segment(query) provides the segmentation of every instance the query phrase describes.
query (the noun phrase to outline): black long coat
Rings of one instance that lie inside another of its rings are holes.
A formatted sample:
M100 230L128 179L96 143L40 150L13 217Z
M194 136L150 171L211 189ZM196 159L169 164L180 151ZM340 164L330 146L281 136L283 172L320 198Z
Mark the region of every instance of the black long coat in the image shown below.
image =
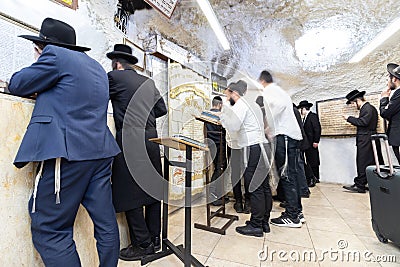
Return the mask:
M153 81L150 79L137 73L132 69L112 71L108 73L110 88L110 97L113 107L113 113L116 130L116 140L122 152L115 158L112 169L112 183L113 203L117 213L136 208L153 203L157 200L143 190L143 181L148 184L146 181L152 182L162 178L162 171L159 145L149 141L147 139L157 137L156 122L156 118L163 116L167 113L167 109L163 100ZM159 186L160 192L157 193L161 195L162 186Z
M393 94L391 98L383 97L380 101L380 114L382 118L387 119L389 123L387 133L389 140L389 144L395 146L400 146L400 89L397 89Z
M319 120L318 115L310 111L307 116L305 120L303 125L305 133L310 144L310 148L305 151L305 154L307 162L310 166L319 166L320 164L319 152L318 147L316 148L312 147L313 143L318 143L320 142L321 130L321 126Z
M367 166L376 164L375 162L371 140L370 138L372 134L376 134L376 131L378 119L378 113L375 107L368 102L367 102L360 108L360 113L358 118L351 116L348 117L347 121L353 125L357 127L356 139L357 151L356 160L358 177L364 179L366 184L365 170ZM381 153L380 144L379 142L376 142L379 162L383 164L383 158Z

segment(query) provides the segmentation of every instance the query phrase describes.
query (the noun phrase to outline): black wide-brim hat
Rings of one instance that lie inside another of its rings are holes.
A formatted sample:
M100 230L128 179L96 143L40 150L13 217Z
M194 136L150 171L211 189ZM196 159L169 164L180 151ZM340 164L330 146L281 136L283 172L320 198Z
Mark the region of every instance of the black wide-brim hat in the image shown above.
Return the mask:
M366 91L361 91L361 92L358 90L354 90L352 91L346 95L346 99L349 100L345 103L348 104L349 104L357 98L361 98L365 95Z
M228 87L229 90L231 91L235 91L241 96L242 96L246 93L247 89L247 83L245 81L241 80L240 80L235 83L231 83Z
M108 58L112 60L112 59L117 58L122 58L128 61L133 64L135 64L139 61L138 60L135 56L132 55L132 49L130 46L123 44L115 44L114 47L114 51L110 52L106 54Z
M313 106L313 104L308 102L307 100L302 100L304 101L301 101L297 107L299 109L303 107L305 107L309 108Z
M90 48L78 46L76 44L76 36L74 28L68 24L58 20L50 18L47 18L43 20L40 30L39 36L25 35L18 36L36 43L39 43L47 45L48 44L54 45L66 48L73 50L82 52L91 50Z
M390 74L398 79L400 79L400 68L398 64L390 63L387 66L387 70Z

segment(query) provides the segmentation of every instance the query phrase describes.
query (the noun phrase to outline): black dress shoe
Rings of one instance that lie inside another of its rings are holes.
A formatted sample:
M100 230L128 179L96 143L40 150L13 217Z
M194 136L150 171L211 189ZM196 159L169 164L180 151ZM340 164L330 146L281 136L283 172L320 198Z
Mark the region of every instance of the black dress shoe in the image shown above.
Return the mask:
M157 251L161 249L161 240L159 236L155 236L157 237L153 237L152 240L154 246L154 250Z
M138 245L136 246L127 246L129 247L125 250L121 250L119 257L121 260L130 261L134 261L141 260L144 256L154 254L155 252L154 246L153 243L151 243L146 247L144 248Z
M354 192L359 193L366 193L366 189L364 188L358 187L357 185L354 185L350 186L343 186L344 189Z
M256 228L254 227L250 224L247 225L238 227L236 227L236 232L237 232L244 235L250 236L263 237L263 229L261 228Z
M237 202L234 204L234 208L237 213L242 213L244 212L243 207L243 206L242 202Z
M264 233L268 233L270 232L270 228L269 223L264 223L263 222L262 227ZM250 224L250 221L245 221L245 224L248 225Z
M245 200L244 207L244 213L246 214L250 214L251 212L251 207L250 200Z
M306 192L301 194L301 198L310 198L310 193Z

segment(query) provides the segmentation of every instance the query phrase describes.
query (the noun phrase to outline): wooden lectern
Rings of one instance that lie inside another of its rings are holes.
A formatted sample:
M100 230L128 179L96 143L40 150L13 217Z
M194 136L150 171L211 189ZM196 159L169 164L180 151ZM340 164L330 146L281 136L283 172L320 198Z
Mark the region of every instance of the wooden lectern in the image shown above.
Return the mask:
M207 225L196 223L195 222L194 227L200 229L224 235L226 234L226 230L235 220L239 220L239 217L235 215L226 214L225 201L225 197L222 197L222 206L214 212L211 211L211 205L207 200L206 211L207 221ZM228 221L220 228L215 227L211 226L211 221L214 217L218 217L228 219ZM210 123L216 125L221 125L220 122L213 119L210 119L205 116L200 116L195 119L206 123ZM209 158L206 152L206 184L207 185L211 184L210 183L210 170L208 160ZM221 166L223 160L222 156L222 152L225 147L223 147L222 136L222 131L218 133L220 133L220 154L218 159ZM204 124L204 137L207 138L207 128ZM208 186L206 186L206 198L208 199L209 195L209 190ZM224 185L224 181L222 184Z
M195 143L182 138L170 137L164 138L153 138L148 140L160 144L164 146L164 179L169 182L169 166L175 166L185 168L185 223L184 227L185 231L184 238L184 245L175 246L168 238L168 201L169 183L164 189L163 200L162 245L162 250L152 255L146 256L141 260L141 264L144 265L155 260L165 257L171 254L175 254L184 264L185 267L188 267L192 265L196 267L205 267L196 258L191 255L191 202L192 164L192 151L197 150L208 151L208 148L202 143ZM168 157L169 153L169 148L180 150L186 150L186 162L169 161Z

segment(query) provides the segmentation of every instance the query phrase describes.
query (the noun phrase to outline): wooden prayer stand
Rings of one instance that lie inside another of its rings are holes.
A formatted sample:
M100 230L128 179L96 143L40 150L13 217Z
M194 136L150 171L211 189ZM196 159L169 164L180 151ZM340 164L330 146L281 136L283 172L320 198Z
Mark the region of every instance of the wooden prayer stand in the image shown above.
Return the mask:
M239 217L235 215L226 214L225 202L225 198L223 195L222 200L222 206L215 211L211 211L211 205L207 200L206 209L207 225L196 223L194 225L195 228L204 230L224 235L226 234L226 231L229 227L235 220L239 220ZM211 221L214 217L218 217L228 219L228 221L220 228L215 227L211 226ZM208 185L210 184L210 174L209 176L210 171L208 159L208 150L206 153L206 185ZM196 117L196 119L205 123L210 123L216 125L221 125L221 123L217 121L208 119L207 117L202 116L200 117ZM222 130L220 133L220 144L219 162L219 166L221 166L223 160L222 156L222 152L225 147L222 147ZM206 186L206 199L208 200L209 194L209 190L208 186ZM207 139L207 128L204 124L204 135ZM224 181L222 184L224 185Z
M185 231L184 236L184 245L175 246L168 238L168 199L169 185L165 186L163 194L163 211L162 234L162 250L154 254L144 257L141 261L141 265L144 265L155 260L174 254L183 262L185 267L188 267L192 265L196 267L205 267L195 257L191 255L191 202L192 164L192 152L197 150L208 151L208 148L189 142L183 140L179 138L171 137L164 138L153 138L148 140L164 146L164 179L169 182L169 166L175 166L185 168L185 223L184 227ZM169 153L169 148L186 151L186 162L169 161L168 157Z

